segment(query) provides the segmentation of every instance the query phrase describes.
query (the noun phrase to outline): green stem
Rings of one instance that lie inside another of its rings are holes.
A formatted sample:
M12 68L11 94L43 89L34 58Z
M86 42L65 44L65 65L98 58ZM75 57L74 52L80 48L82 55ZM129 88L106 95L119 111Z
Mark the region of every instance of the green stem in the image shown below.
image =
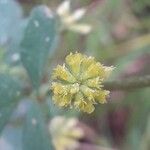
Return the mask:
M132 89L141 88L150 87L150 75L145 75L147 76L138 77L134 77L126 79L122 79L121 81L121 79L117 80L109 81L104 82L104 88L111 91L112 90L128 90Z

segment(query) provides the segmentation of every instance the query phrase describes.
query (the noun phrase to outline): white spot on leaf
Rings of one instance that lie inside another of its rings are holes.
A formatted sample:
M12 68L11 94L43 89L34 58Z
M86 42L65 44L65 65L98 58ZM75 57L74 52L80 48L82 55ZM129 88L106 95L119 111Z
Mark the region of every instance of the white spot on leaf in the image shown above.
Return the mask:
M50 37L46 37L45 40L47 42L51 41L50 40Z
M31 123L33 123L31 124L35 126L37 124L37 120L34 118L32 118Z
M36 20L34 20L34 23L35 27L39 27L39 22Z
M20 56L19 53L14 53L11 58L12 58L12 61L15 62L19 60L20 60Z

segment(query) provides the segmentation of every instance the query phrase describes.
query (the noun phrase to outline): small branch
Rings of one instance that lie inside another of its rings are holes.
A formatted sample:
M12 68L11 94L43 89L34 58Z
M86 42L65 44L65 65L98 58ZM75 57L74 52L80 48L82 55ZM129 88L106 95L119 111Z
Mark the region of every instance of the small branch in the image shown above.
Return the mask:
M108 81L104 82L104 88L108 90L126 90L140 88L150 87L150 75L145 75L147 76L139 77L135 77L126 79L122 79L118 80Z

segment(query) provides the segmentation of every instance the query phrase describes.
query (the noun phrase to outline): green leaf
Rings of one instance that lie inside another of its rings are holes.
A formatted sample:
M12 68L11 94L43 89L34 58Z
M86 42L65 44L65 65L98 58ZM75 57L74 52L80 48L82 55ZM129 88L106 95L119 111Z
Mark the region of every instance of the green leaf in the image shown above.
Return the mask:
M0 45L5 45L6 43L10 43L9 44L13 42L13 37L17 35L15 34L16 32L18 36L18 31L19 23L22 17L22 10L19 4L14 0L0 0Z
M41 79L44 71L45 65L47 61L49 53L49 51L53 49L55 43L56 35L56 28L55 30L56 23L55 19L53 15L50 11L48 7L44 6L40 6L32 10L28 24L25 30L25 33L23 39L21 43L21 58L22 62L28 73L32 81L34 88L38 88L40 84Z
M7 144L5 143L9 143L10 150L22 150L22 126L18 126L19 125L15 126L7 126L3 131L1 136L5 142L0 142L0 147L8 147L6 146ZM6 150L8 148L4 149Z
M23 150L52 150L52 148L50 138L44 122L44 116L39 105L35 101L30 108L30 110L28 111L26 120L23 131Z
M4 127L7 123L17 103L21 92L21 88L20 83L16 80L7 75L1 74L0 77L0 132L2 131Z
M23 18L22 8L21 7L17 1L13 0L1 0L0 3L0 45L1 45L8 50L7 54L15 53L13 52L19 51L19 45L22 37L25 24L25 20ZM8 59L10 62L10 57Z
M26 27L28 19L23 17L23 13L22 8L16 0L0 0L0 46L1 46L6 50L5 53L4 61L8 63L9 64L21 62L19 58L17 61L14 61L12 56L15 54L19 54L17 53L20 52L20 43L22 39L25 27Z

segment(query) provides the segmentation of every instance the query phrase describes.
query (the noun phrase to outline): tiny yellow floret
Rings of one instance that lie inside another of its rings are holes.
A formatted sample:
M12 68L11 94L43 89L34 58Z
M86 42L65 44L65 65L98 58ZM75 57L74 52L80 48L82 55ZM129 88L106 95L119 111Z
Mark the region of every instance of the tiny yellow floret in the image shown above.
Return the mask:
M70 106L70 108L74 108L78 110L80 110L87 113L92 113L95 109L94 105L98 103L102 104L107 102L106 99L109 95L109 91L103 89L103 81L109 76L113 69L113 67L107 67L98 62L93 58L95 57L89 57L76 52L75 54L71 53L67 56L65 60L65 64L61 65L59 65L54 69L53 73L52 78L54 82L52 82L51 88L53 92L53 100L55 104L61 107L66 107Z

